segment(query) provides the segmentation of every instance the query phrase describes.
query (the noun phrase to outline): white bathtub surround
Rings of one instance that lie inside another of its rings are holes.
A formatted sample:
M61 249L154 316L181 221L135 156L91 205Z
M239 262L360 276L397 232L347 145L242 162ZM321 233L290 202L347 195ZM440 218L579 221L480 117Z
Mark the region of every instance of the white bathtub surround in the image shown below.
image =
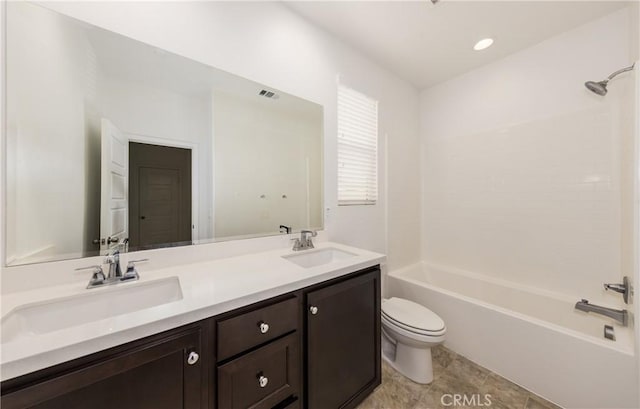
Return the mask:
M574 300L568 297L508 283L477 274L441 268L425 264L417 264L411 267L389 273L388 284L390 293L419 303L438 313L447 324L447 347L498 374L553 402L568 408L634 408L638 406L636 389L633 328L624 328L605 318L580 313L573 308ZM614 325L617 341L613 342L602 337L604 323Z
M588 299L595 303L608 303L622 307L620 298L602 290L602 282L618 282L625 275L633 276L633 218L634 118L638 116L633 83L638 69L615 78L609 85L609 93L603 98L584 88L584 81L603 80L609 73L632 64L634 52L631 37L633 27L629 6L620 10L429 89L421 93L422 184L423 192L422 260L472 271L538 288Z
M0 368L1 379L5 380L150 335L216 315L243 306L384 262L385 256L375 253L331 242L318 242L315 246L319 249L331 247L354 254L354 256L315 267L303 268L281 257L295 253L288 247L231 257L197 261L191 264L184 263L164 268L156 262L152 265L139 264L140 281L120 284L109 287L87 290L86 286L89 278L85 271L82 275L75 275L73 280L62 284L2 294L2 311L3 323L8 313L21 306L50 302L60 298L114 291L126 287L151 285L159 280L177 277L180 284L181 298L177 296L175 301L138 310L111 317L94 320L70 327L39 334L33 334L11 339L2 338L2 352ZM212 245L202 245L200 250Z

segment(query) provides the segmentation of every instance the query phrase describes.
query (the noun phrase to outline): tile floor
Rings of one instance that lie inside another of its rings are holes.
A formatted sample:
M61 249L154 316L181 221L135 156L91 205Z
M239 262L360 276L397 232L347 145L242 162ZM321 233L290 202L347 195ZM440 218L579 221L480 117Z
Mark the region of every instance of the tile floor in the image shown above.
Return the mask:
M432 350L434 373L434 381L428 385L422 385L414 383L398 373L391 367L383 361L382 370L382 383L357 409L432 409L439 408L474 407L486 409L555 409L559 407L495 374L448 349L438 346ZM465 394L470 401L454 404L452 394ZM490 395L490 403L484 400L486 393Z

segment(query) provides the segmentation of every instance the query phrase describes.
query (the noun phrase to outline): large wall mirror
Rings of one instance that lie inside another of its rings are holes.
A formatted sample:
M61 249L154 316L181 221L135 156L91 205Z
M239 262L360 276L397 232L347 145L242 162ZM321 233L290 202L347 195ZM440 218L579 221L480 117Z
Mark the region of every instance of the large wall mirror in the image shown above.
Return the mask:
M98 255L114 247L127 251L281 234L287 229L322 228L322 136L323 110L319 105L48 10L41 6L23 2L6 2L6 224L6 262L8 266Z

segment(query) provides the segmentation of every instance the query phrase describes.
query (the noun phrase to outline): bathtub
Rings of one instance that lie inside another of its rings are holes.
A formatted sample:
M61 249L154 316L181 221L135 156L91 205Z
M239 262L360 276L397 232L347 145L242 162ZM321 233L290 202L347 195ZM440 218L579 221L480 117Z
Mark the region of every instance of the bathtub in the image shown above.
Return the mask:
M638 388L632 327L623 327L606 318L574 310L575 298L518 285L476 274L424 263L420 263L387 274L387 295L408 299L426 306L442 317L447 327L446 346L477 363L537 394L566 408L638 408ZM615 327L616 342L603 338L603 324L611 324Z

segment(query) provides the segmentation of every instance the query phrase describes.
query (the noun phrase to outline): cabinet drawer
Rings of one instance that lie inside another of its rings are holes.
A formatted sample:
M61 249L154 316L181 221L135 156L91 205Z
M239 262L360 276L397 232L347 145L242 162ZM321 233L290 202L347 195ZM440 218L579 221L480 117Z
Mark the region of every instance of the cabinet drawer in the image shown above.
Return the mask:
M289 299L230 318L217 322L218 345L217 350L217 360L221 361L278 337L296 329L298 324L298 299L294 297Z
M218 407L227 409L238 408L271 408L291 396L299 397L299 378L300 364L298 348L298 333L296 332L218 367Z

